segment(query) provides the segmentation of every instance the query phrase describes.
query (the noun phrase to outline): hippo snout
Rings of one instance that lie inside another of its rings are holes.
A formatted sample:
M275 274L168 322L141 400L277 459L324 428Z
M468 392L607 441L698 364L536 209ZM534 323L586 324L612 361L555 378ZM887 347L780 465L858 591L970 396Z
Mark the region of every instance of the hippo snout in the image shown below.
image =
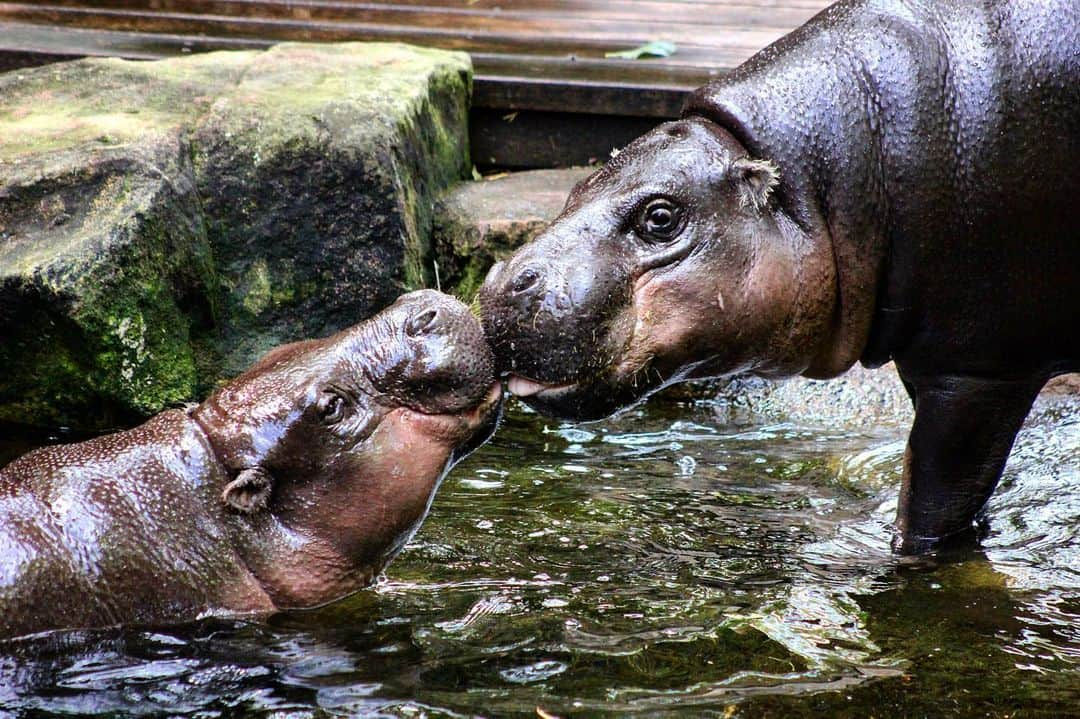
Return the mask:
M581 379L599 373L610 359L608 349L612 320L624 303L619 300L629 289L617 267L606 266L604 256L586 256L564 251L566 244L555 227L511 259L492 266L478 296L483 327L494 352L497 370L501 373L517 375L548 384L558 384Z
M480 290L482 296L491 297L497 295L519 298L519 302L523 305L534 303L539 299L547 284L542 281L542 269L532 263L526 263L501 261L492 266Z
M479 298L484 329L494 350L497 368L502 373L522 373L541 380L557 380L561 369L546 356L541 357L541 337L570 318L560 316L569 304L557 281L551 282L536 263L519 256L508 262L502 262L492 267L481 288ZM565 357L558 364L578 364L580 360Z
M477 405L488 396L495 381L495 362L479 321L462 302L434 290L420 290L402 296L388 311L389 326L402 329L390 338L373 336L365 340L378 347L370 348L380 356L379 367L373 368L373 381L379 390L401 404L428 414L456 413Z
M460 343L471 343L482 339L482 331L478 321L464 304L450 296L433 290L419 290L402 296L395 305L404 309L403 328L406 335L421 341L424 337L439 336L450 336Z

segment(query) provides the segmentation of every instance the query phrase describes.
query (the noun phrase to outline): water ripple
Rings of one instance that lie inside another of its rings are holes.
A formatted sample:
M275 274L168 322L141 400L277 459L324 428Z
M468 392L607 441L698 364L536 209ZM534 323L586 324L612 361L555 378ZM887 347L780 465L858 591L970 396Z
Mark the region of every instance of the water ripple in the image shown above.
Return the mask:
M654 403L605 422L581 426L555 423L512 406L502 432L448 478L422 531L374 589L316 611L278 615L265 623L209 620L179 627L56 634L10 643L0 655L0 711L40 715L298 716L535 716L537 707L556 715L593 714L800 716L937 715L946 703L964 716L1031 708L1047 716L1068 715L1080 700L1080 414L1074 400L1040 402L1019 437L999 492L990 501L988 531L981 551L911 561L891 555L889 541L904 444L903 425L854 426L749 420L742 407L739 426L725 424L723 406Z

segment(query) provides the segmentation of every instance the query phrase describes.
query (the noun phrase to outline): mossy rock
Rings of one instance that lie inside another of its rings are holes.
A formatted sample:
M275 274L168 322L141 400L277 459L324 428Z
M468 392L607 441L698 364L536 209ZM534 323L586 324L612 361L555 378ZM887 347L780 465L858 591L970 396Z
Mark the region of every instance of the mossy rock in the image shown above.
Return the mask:
M433 195L469 171L467 132L468 65L463 56L396 45L287 46L278 46L252 60L241 81L221 96L195 129L195 162L210 235L225 291L220 340L226 374L237 373L270 346L293 338L322 335L355 322L392 302L402 292L430 284L433 265L430 241Z
M211 318L215 283L210 254L189 171L186 148L178 134L165 134L103 152L69 153L46 166L23 165L6 168L0 214L0 345L0 419L69 426L94 426L121 423L193 397L199 385L190 336Z
M472 70L466 55L391 44L352 43L339 45L285 44L263 52L218 53L153 62L86 60L0 74L0 363L0 420L95 429L130 422L172 405L194 400L277 343L328 333L372 315L405 290L429 283L433 258L429 237L434 195L468 172L467 115Z

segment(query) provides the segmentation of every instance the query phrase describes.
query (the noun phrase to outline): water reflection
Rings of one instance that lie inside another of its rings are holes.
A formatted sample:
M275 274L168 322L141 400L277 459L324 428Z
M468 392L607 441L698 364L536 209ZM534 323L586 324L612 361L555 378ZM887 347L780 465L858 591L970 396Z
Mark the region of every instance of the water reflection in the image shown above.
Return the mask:
M634 712L729 716L849 716L1027 711L1063 717L1080 705L1080 450L1080 414L1074 400L1043 402L1019 438L1005 481L991 503L991 523L981 551L927 560L901 560L888 553L888 536L903 445L903 427L863 429L744 420L734 425L722 406L654 403L601 425L559 425L513 407L498 438L459 467L443 487L427 524L377 588L318 611L280 615L264 623L210 621L183 627L58 634L9 644L0 660L0 709L39 713L317 716L341 713L400 716L536 715L536 706L560 715Z

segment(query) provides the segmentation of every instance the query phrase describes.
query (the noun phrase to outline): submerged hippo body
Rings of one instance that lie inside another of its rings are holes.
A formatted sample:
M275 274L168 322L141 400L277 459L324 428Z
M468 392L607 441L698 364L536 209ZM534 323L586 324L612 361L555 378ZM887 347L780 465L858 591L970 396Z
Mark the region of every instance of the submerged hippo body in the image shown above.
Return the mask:
M328 338L279 347L197 407L163 412L137 428L72 445L48 447L30 453L0 470L0 638L60 628L196 619L201 614L266 611L323 604L368 584L418 527L447 468L493 432L499 405L491 357L478 322L459 301L428 291L409 294L378 316Z
M920 552L941 538L968 530L1001 474L1013 440L1037 392L1051 376L1080 369L1080 10L1075 0L1034 0L1027 2L871 0L838 3L732 72L694 92L680 119L640 138L574 189L561 216L534 242L492 270L480 295L484 323L501 369L511 373L510 387L542 411L573 418L598 418L675 381L745 371L767 376L833 377L860 360L870 367L894 359L917 410L906 455L898 519L899 549Z

